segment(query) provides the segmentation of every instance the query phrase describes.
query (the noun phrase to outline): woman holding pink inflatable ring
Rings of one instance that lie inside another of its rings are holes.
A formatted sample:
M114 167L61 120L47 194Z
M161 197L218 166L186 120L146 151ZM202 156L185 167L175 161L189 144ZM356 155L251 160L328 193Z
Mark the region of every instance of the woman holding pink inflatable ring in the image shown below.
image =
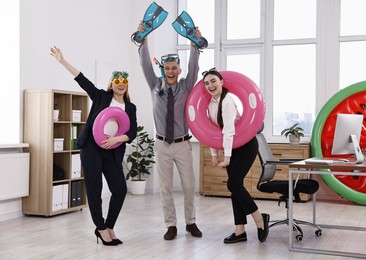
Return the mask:
M84 176L89 208L92 219L96 227L94 233L98 239L100 238L104 245L111 246L122 244L122 241L117 238L114 231L114 227L124 202L127 191L127 187L124 172L123 174L122 162L126 147L126 142L130 143L136 138L137 132L136 107L130 100L128 92L128 73L116 71L112 73L106 90L98 89L77 69L65 60L60 49L55 46L51 48L51 55L73 75L75 80L88 95L93 102L86 122L77 141L77 145L80 150L80 155ZM121 135L115 136L111 136L102 142L100 147L95 141L93 135L93 124L100 112L106 108L114 106L122 108L126 113L130 120L130 126L127 132ZM102 191L102 174L104 175L112 195L110 199L108 211L106 219L103 218L101 193ZM123 143L113 149L108 149L120 142Z
M223 141L222 146L224 150L224 158L221 162L218 157L217 149L210 148L212 158L210 163L214 166L225 167L228 175L227 187L231 194L231 198L234 216L235 232L224 239L224 243L234 243L242 241L247 241L247 235L245 231L245 226L247 223L247 215L251 214L257 226L258 240L263 243L268 236L269 228L268 226L270 217L268 214L260 213L256 204L251 196L243 184L245 177L252 165L258 153L258 143L255 136L245 144L233 149L233 141L235 133L235 124L241 117L234 100L228 93L228 89L224 87L225 80L215 67L208 71L202 72L204 85L207 92L211 95L211 99L208 105L208 112L209 118L213 123L221 128L223 137Z

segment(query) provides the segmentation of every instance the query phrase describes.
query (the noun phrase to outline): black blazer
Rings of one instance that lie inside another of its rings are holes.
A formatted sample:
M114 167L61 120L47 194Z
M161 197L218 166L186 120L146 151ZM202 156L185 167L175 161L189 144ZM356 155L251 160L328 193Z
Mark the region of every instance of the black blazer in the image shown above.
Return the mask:
M79 149L83 149L85 145L89 138L94 138L93 136L92 129L94 121L97 116L101 111L109 106L111 102L113 97L113 93L101 89L97 89L94 84L90 81L80 72L75 78L75 80L80 86L88 95L93 102L86 123L81 132L78 138L76 143ZM128 144L130 143L136 138L137 132L136 106L130 102L125 102L125 111L129 117L130 121L130 127L129 131L125 133L129 138ZM123 143L115 149L116 162L118 166L122 167L122 162L126 147L126 143Z

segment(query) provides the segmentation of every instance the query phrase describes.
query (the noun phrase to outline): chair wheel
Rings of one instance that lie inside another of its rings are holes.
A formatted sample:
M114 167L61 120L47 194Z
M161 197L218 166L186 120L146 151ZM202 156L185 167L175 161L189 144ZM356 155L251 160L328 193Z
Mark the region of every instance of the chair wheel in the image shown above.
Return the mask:
M298 242L301 242L303 238L303 236L301 235L296 235L296 237L295 237Z
M318 237L322 236L322 230L318 229L320 230L316 230L315 232L315 235Z

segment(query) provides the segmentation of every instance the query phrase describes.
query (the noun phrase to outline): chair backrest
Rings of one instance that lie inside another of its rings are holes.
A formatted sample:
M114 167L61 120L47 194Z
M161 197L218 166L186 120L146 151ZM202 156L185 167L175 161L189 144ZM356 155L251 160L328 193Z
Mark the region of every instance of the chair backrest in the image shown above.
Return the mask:
M276 173L276 162L279 163L279 161L274 158L272 151L269 146L263 134L261 133L257 133L256 137L258 141L258 154L261 164L262 168L262 172L259 180L257 185L257 189L263 192L275 192L283 194L286 194L288 190L288 182L279 180L273 180ZM316 180L308 179L299 179L294 189L295 201L301 201L299 193L313 194L318 190L319 186L318 182ZM290 161L282 161L281 164L285 164L290 163Z
M277 160L275 159L271 150L263 134L259 133L255 135L258 141L258 154L261 164L262 168L262 172L257 186L259 190L259 187L261 183L270 181L273 179L276 172L276 165L272 163L267 163L267 161L273 161Z

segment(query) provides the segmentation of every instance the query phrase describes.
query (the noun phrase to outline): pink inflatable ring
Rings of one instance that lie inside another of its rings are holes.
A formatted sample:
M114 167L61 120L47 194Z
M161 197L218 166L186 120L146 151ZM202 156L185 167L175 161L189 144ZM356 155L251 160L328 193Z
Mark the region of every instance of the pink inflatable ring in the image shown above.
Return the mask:
M117 122L118 126L118 130L116 134L116 136L122 135L128 131L130 127L130 120L128 116L124 110L118 107L107 107L99 113L94 122L93 127L93 135L96 143L101 147L102 147L102 142L108 139L104 132L104 127L108 120L113 119ZM121 145L121 142L115 144L108 148L109 149L113 149Z
M244 75L237 72L229 71L220 71L224 81L224 85L228 90L231 93L239 98L243 107L243 114L235 126L236 130L233 142L233 148L239 147L245 144L253 138L261 127L265 116L265 104L260 90L253 81ZM203 144L209 147L219 149L223 149L222 145L223 141L222 133L220 127L216 125L208 118L207 107L211 99L211 95L207 92L202 79L195 86L189 96L186 105L186 115L189 127L193 135Z

